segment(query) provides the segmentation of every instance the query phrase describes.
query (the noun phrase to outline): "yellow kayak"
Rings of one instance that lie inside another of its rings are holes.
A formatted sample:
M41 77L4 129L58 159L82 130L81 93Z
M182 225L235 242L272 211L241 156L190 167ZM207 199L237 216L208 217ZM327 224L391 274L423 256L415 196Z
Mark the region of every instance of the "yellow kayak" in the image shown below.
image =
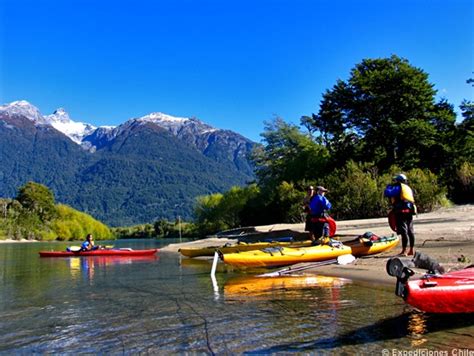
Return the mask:
M236 244L230 245L212 246L204 247L198 248L200 247L191 248L193 247L179 249L179 251L183 256L190 257L213 256L216 250L218 250L225 254L242 252L262 249L270 247L280 246L285 247L302 247L311 245L311 240L306 241L288 242L262 242L250 243L240 242Z
M341 255L350 254L352 251L350 247L342 245L338 247L332 247L328 245L319 245L317 246L303 247L299 248L283 247L279 246L262 249L237 253L230 253L224 254L219 249L219 254L224 263L238 267L275 267L289 265L304 262L314 262L323 261L336 258Z
M400 240L399 236L385 237L379 237L375 235L369 235L369 237L365 237L366 235L360 237L353 240L344 242L344 245L350 247L353 255L356 257L371 255L387 251L397 246Z

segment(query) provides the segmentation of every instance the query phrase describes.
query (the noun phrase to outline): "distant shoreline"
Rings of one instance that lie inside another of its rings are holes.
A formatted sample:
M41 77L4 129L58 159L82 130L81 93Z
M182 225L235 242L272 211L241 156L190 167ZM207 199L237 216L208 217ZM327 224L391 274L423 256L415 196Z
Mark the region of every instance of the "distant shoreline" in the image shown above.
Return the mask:
M41 242L38 240L34 240L22 239L18 240L8 239L2 240L4 239L0 239L0 243L23 243Z

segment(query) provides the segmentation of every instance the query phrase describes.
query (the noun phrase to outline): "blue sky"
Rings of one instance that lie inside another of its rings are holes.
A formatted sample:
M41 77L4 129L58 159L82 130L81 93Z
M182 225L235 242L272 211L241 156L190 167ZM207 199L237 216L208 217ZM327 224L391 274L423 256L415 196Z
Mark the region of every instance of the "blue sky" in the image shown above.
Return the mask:
M158 111L177 116L194 116L216 127L236 131L251 139L258 141L263 130L263 122L277 115L290 122L298 123L301 116L317 112L322 94L333 86L337 79L347 79L352 68L364 58L381 58L395 54L427 72L439 95L458 107L463 99L473 100L472 89L465 81L474 76L473 53L473 0L399 0L395 1L285 0L133 0L0 0L0 104L25 99L37 106L43 114L49 114L59 107L64 107L74 120L100 125L117 125L130 118Z

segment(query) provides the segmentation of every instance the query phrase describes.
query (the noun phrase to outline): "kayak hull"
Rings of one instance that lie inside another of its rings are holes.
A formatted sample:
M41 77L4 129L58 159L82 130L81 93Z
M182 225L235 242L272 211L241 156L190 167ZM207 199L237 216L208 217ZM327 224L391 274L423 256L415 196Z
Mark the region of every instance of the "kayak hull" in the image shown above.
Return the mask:
M85 251L76 252L64 251L40 251L39 253L40 257L74 257L81 256L79 257L100 256L125 256L130 257L137 256L151 256L155 254L159 249L136 250L128 249L97 249L99 250Z
M218 246L211 246L199 248L182 248L178 250L183 256L190 257L213 256L217 249L224 254L235 253L263 249L269 247L281 246L288 247L302 247L311 245L311 240L296 242L267 242L245 243L238 243L234 245L226 246L228 245Z
M323 261L336 258L340 255L351 254L351 248L347 246L333 247L326 245L315 246L300 248L281 247L250 251L238 253L219 254L224 263L241 268L268 267L276 267L289 265L304 262L314 262Z
M462 270L448 273L441 275L427 276L423 279L408 281L405 286L405 301L412 306L422 311L432 313L474 313L474 267Z

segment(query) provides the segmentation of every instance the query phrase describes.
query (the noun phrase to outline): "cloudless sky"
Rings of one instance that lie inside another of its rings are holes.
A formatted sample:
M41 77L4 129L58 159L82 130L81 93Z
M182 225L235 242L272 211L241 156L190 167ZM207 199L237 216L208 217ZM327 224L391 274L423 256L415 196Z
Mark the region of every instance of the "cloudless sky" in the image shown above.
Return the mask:
M145 115L151 112L163 112L172 116L195 117L217 128L230 129L256 141L260 140L264 122L278 116L290 122L298 123L301 116L317 113L322 94L333 86L338 79L348 80L351 69L364 58L381 58L395 54L427 72L439 95L458 107L463 99L473 100L472 88L465 80L474 77L473 52L474 1L468 0L208 0L0 0L0 104L23 99L38 107L43 114L49 114L59 107L65 107L73 120L99 125L117 125L131 118Z

